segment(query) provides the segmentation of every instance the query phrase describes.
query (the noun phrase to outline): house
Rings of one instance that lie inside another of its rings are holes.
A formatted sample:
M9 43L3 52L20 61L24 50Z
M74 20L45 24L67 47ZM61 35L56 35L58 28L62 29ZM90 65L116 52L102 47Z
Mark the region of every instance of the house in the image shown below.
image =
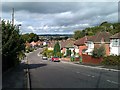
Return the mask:
M47 42L45 40L43 43L43 46L46 46L47 44Z
M31 46L31 44L30 43L26 41L25 46L25 48L30 48Z
M103 31L104 32L99 32L94 36L92 36L88 38L86 43L87 49L85 52L89 54L90 55L91 55L93 50L95 49L93 48L98 48L103 45L105 47L105 51L106 55L109 55L110 53L110 47L109 49L110 42L110 38L111 34L109 32Z
M79 39L75 41L74 45L76 46L75 49L76 51L77 49L77 54L78 52L81 57L82 54L84 49L85 51L87 48L86 43L88 36L86 36L84 37Z
M48 50L54 50L54 46L57 41L56 41L52 40L54 41L49 41L48 46Z
M36 47L36 42L33 41L30 43L33 49L34 48Z
M37 41L36 44L37 46L41 46L43 44L42 41Z
M61 51L61 54L62 52L64 56L69 55L67 53L68 49L70 52L70 56L73 56L74 54L74 40L70 39L66 40L62 40L60 43Z
M120 55L120 31L119 33L115 33L117 34L111 36L110 39L110 55Z

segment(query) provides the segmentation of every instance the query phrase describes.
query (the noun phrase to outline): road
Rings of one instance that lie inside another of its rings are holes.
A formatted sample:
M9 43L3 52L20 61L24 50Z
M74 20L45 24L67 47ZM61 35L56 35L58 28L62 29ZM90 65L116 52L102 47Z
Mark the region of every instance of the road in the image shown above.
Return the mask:
M29 67L30 72L31 86L33 88L118 88L118 87L120 84L118 82L118 72L103 70L92 68L85 67L78 65L66 63L58 62L52 62L48 60L42 60L41 56L36 55L42 50L40 49L28 55Z

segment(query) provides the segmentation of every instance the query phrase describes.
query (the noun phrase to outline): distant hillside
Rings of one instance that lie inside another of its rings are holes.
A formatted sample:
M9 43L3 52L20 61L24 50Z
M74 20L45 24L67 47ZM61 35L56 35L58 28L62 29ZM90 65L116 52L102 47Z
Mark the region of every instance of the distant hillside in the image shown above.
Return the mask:
M97 26L85 28L84 30L76 30L74 33L73 37L76 39L84 37L85 35L90 36L92 36L101 31L106 31L110 33L112 34L110 35L113 35L119 32L120 32L120 23L110 23L106 21Z
M40 34L37 36L73 36L73 34Z
M42 35L38 35L40 40L63 40L64 39L65 40L69 38L72 38L73 36L73 34L40 34Z

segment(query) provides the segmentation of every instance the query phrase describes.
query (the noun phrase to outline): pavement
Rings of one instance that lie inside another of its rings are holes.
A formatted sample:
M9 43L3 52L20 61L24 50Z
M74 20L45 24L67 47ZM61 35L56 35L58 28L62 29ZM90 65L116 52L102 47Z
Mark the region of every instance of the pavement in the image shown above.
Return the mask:
M73 62L62 60L60 61L63 63L65 63L75 65L79 65L80 66L92 68L105 70L119 72L120 70L119 71L118 66L106 66L98 65L84 64L80 63L77 61L78 62Z
M29 75L28 71L27 58L27 57L23 60L21 60L21 63L17 66L13 68L9 69L9 70L2 74L2 89L4 90L8 89L7 90L11 89L9 90L16 89L21 89L22 90L26 88L30 88L29 83L29 77L28 73ZM30 53L25 54L27 55Z
M4 90L9 89L13 89L17 88L15 89L20 88L18 89L30 88L29 73L28 67L27 63L28 65L27 61L27 57L23 60L21 60L21 63L17 66L13 68L9 69L9 70L2 74L2 88L3 90L6 89ZM31 53L26 53L26 57L27 56L32 53L34 52L29 52Z
M24 68L25 70L25 64L24 63L20 63L20 65L19 65L14 68L9 69L8 71L2 74L2 86L3 90L5 89L18 88L25 88L26 84L25 86L26 81L25 83L26 79L25 81L26 77L25 79L25 73Z

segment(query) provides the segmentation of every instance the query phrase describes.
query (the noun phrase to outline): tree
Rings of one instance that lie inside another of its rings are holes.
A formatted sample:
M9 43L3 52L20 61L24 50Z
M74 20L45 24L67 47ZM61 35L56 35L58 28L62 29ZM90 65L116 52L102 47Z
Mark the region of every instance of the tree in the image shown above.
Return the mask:
M24 42L28 41L29 43L31 41L31 37L30 39L28 32L27 34L23 34L22 37L22 38L24 41Z
M92 56L96 58L104 57L105 55L105 47L103 45L98 48L95 48L93 51Z
M27 41L30 42L35 41L35 42L39 40L39 38L37 34L31 33L30 34L26 33L28 34L23 34L22 37L25 42Z
M14 26L8 21L7 24L3 19L2 21L2 66L3 72L7 70L7 69L12 67L18 64L19 62L19 56L18 58L19 53L23 51L24 50L25 50L24 42L20 34L19 33L19 29Z
M58 56L59 57L57 53L60 52L61 53L59 42L55 42L57 43L55 44L53 52L54 56Z
M81 31L80 30L76 30L74 33L74 37L76 40L82 37L83 36Z
M30 38L30 42L34 41L38 41L39 37L35 34L34 33L30 33L29 36Z

